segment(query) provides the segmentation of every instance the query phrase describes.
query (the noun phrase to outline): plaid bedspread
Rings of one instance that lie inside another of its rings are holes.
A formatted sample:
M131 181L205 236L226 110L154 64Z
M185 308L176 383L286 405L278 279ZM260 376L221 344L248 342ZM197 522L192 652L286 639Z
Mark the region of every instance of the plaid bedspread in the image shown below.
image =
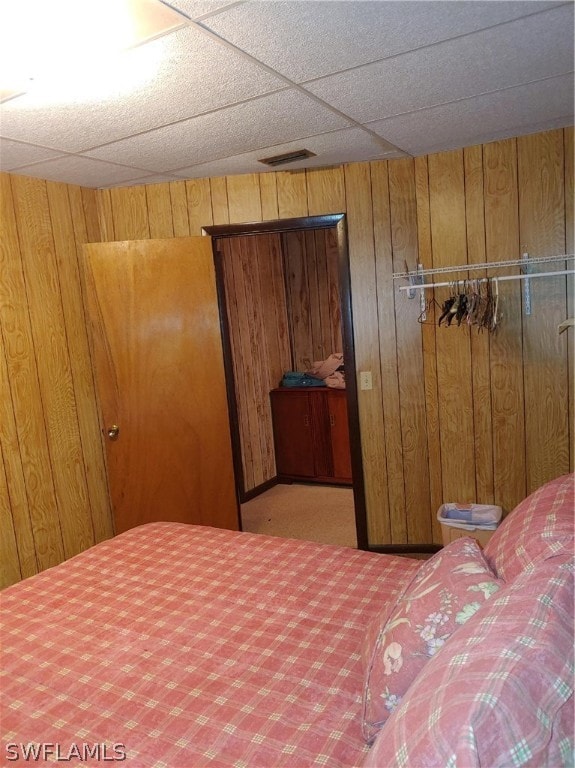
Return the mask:
M360 719L363 670L359 653L368 622L386 601L393 600L421 563L417 561L306 542L179 524L157 523L139 527L101 544L52 569L6 589L1 594L0 720L2 736L1 765L52 762L99 764L114 763L161 768L320 766L335 768L362 765L367 749L362 737Z

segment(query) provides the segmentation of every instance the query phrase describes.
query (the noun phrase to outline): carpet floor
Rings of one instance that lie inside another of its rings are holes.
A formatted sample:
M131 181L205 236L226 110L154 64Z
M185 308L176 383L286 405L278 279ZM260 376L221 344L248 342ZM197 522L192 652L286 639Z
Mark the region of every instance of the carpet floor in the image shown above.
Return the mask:
M289 538L305 539L325 543L357 548L357 542L353 493L352 488L294 483L290 485L279 484L253 499L241 505L242 529L246 531Z

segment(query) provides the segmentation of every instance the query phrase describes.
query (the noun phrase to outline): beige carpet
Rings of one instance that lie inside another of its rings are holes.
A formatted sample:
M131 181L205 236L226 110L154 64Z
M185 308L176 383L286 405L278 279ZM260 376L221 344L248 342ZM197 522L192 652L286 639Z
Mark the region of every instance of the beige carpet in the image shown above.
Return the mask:
M287 485L279 484L255 498L241 505L242 528L246 531L291 538L305 539L320 542L357 548L353 492L351 488L343 487L297 484Z

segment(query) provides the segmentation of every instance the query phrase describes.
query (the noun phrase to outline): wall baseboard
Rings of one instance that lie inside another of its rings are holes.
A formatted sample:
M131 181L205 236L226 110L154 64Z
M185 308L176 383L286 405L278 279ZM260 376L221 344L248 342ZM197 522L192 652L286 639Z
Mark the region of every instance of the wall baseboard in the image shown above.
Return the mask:
M439 551L442 547L442 545L434 544L402 544L400 545L379 545L369 546L368 551L383 554L395 554L399 555L412 554L433 554Z
M244 493L240 494L240 504L249 501L254 498L260 495L271 488L278 484L279 480L276 476L255 487Z

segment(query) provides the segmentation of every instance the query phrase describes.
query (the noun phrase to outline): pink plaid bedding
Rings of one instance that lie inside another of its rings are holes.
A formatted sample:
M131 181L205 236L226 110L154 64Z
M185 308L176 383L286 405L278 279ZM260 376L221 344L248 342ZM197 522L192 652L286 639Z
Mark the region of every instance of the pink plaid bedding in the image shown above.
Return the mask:
M573 642L573 557L565 554L543 562L535 573L525 572L494 595L476 614L476 621L470 620L455 633L443 651L432 658L381 731L365 763L365 768L421 768L425 766L462 766L466 768L557 768L574 765L573 739L574 721L573 692L574 675Z
M71 764L121 761L133 766L164 768L312 766L361 766L368 749L361 734L362 646L367 624L387 602L393 602L420 565L418 561L305 542L179 524L159 523L136 528L81 554L66 563L9 588L1 594L1 694L2 766L24 761L26 751L35 764L62 759Z

